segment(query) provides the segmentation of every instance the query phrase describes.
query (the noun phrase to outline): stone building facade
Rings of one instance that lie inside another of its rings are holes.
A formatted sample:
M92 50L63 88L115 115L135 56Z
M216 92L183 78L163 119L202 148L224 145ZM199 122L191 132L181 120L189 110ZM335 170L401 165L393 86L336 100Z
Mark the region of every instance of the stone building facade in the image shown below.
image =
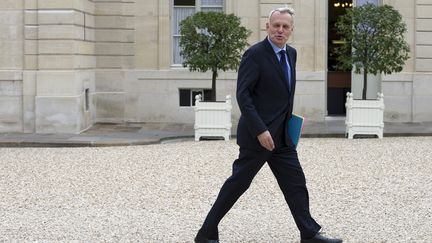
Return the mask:
M0 7L0 132L51 133L80 133L98 122L170 122L193 123L194 117L192 95L211 89L211 73L191 73L179 63L177 45L177 23L187 11L203 11L212 10L235 14L241 18L242 24L253 32L249 39L250 45L265 38L265 24L269 11L273 8L290 4L296 11L294 34L289 42L298 50L297 83L295 111L314 121L323 121L329 114L329 80L328 63L329 9L334 0L197 0L193 1L155 0L2 0ZM410 122L432 121L432 10L432 0L381 0L379 4L393 5L403 16L408 28L406 37L411 49L410 57L401 73L377 78L370 91L371 96L379 90L385 94L385 121ZM218 74L217 99L222 100L228 93L235 98L236 72L232 71ZM234 98L233 121L238 119L239 111ZM354 75L352 89L357 94L358 86ZM367 0L354 0L354 5Z

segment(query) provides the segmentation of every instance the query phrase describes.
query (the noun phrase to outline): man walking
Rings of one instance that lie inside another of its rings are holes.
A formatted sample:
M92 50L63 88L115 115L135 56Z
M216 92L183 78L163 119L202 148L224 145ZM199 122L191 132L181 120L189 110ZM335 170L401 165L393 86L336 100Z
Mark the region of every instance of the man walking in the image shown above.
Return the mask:
M237 133L237 142L240 147L239 157L233 162L233 172L223 185L215 202L204 222L195 239L196 243L219 243L218 225L221 220L239 198L249 187L254 177L266 161L277 180L283 193L292 215L299 230L302 243L316 243L314 242L339 243L343 240L328 238L320 233L321 226L310 216L308 191L304 174L298 158L296 149L287 133L287 122L292 113L296 79L295 67L297 56L296 50L286 44L293 30L293 10L289 8L280 8L271 11L266 25L267 37L262 41L249 48L244 54L239 68L237 84L237 99L241 112Z

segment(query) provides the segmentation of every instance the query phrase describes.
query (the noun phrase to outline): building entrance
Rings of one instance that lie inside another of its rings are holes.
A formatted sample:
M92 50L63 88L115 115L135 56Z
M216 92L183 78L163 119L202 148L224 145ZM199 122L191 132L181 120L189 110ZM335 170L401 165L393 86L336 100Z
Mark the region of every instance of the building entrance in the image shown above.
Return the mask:
M342 42L340 36L336 33L336 29L335 25L338 19L338 17L346 13L346 10L352 8L352 0L328 0L328 32L327 75L327 110L329 116L343 116L346 114L345 103L346 93L351 91L351 70L347 70L341 71L336 69L337 61L337 57L335 50Z

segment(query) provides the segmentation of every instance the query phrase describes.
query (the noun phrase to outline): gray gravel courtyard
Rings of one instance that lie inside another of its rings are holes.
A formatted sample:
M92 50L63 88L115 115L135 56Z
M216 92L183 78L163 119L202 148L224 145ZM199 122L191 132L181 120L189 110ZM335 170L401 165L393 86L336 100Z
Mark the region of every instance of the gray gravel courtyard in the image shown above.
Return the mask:
M238 154L238 148L234 139L229 142L221 141L184 142L142 146L83 148L0 148L0 241L35 242L191 242L224 181L231 174L231 164ZM312 214L329 235L340 237L349 242L432 242L432 137L386 137L382 139L302 138L298 151L306 176L310 195ZM266 164L259 173L248 190L222 221L219 228L221 242L299 242L298 232L270 169Z

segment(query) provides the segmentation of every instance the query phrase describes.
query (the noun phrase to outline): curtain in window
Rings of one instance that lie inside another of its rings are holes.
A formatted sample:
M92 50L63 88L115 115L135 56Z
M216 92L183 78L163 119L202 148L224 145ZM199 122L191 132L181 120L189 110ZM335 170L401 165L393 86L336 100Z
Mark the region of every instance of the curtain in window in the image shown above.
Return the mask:
M177 35L181 34L179 32L180 28L179 26L180 22L189 16L195 13L195 7L174 7L173 15L174 27L173 25L174 29L173 35Z
M222 6L223 4L223 0L202 0L201 3L202 6L208 5L212 5L215 6L213 5Z
M176 64L181 64L183 63L183 59L181 55L180 54L180 46L179 44L180 40L180 36L174 36L173 39L173 63Z
M208 12L212 11L217 12L221 12L223 11L222 7L202 7L201 11L204 12Z
M202 0L201 3L201 11L206 12L213 11L218 12L222 12L223 10L223 0Z
M173 12L173 64L183 64L183 59L180 55L180 48L179 44L180 40L180 27L179 25L182 20L191 15L194 14L196 9L195 6L180 6L174 5ZM201 0L199 7L201 5L200 11L207 12L212 11L219 12L223 12L223 0Z
M367 3L371 3L372 4L377 5L379 4L379 0L357 0L357 6L359 6L363 5Z
M180 48L179 44L180 38L180 22L189 16L195 13L195 7L174 7L173 14L173 63L175 64L179 64L183 63L183 59L180 55Z

